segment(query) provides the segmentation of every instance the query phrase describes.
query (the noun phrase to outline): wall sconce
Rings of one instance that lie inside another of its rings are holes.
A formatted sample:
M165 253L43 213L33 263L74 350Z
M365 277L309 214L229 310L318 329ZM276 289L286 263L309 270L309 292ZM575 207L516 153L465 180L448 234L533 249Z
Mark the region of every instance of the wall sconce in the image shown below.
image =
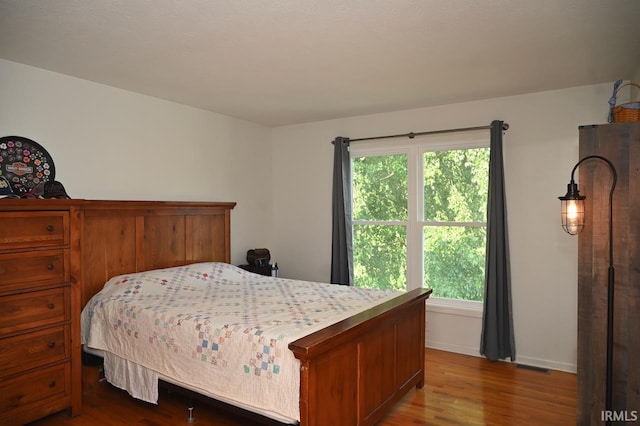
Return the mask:
M609 197L609 257L608 282L607 327L606 381L606 395L605 408L608 412L612 412L612 391L613 369L613 346L614 296L614 277L613 254L613 195L617 180L617 175L616 170L612 163L607 159L601 156L596 155L592 155L583 158L575 165L571 173L571 177L566 196L558 197L561 201L562 228L571 235L575 235L582 231L585 223L584 210L584 201L586 197L579 194L578 187L574 180L574 174L579 165L585 161L594 159L606 162L610 168L612 175L612 184ZM610 426L610 420L605 423Z

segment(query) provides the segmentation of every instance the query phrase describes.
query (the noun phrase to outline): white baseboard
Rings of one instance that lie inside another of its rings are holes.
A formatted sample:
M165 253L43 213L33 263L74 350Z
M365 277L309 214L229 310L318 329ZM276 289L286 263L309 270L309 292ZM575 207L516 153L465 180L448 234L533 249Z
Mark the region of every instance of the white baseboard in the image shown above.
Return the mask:
M440 350L467 355L473 356L480 357L479 348L461 346L444 342L440 342L434 341L427 339L426 343L426 347L428 348Z
M577 370L577 366L575 364L553 361L531 357L516 355L516 359L515 363L537 367L567 372L576 374ZM478 357L482 357L479 352L479 348L475 347L469 347L449 344L445 342L440 342L427 340L426 347L429 348ZM505 360L505 362L512 362L509 360Z
M523 356L516 354L516 363L526 365L554 370L562 371L575 374L577 371L577 365L575 364L553 361L531 357Z

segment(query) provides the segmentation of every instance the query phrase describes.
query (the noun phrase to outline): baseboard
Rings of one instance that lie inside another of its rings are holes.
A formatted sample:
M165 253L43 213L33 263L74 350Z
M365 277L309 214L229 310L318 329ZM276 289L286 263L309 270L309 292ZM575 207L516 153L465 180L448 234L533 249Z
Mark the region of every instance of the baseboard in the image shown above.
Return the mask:
M516 355L516 360L518 364L528 365L536 367L545 368L552 370L562 371L575 374L577 371L577 365L575 364L553 361L531 357Z
M518 364L527 365L535 367L561 371L575 374L577 371L577 367L575 364L565 363L531 357L516 355L516 361ZM480 357L479 348L475 347L469 347L449 344L445 342L440 342L427 340L426 347L429 348L471 356ZM505 362L510 362L510 360L505 360Z
M456 345L444 342L439 342L426 339L426 347L428 348L467 355L473 356L480 357L479 348L469 347Z

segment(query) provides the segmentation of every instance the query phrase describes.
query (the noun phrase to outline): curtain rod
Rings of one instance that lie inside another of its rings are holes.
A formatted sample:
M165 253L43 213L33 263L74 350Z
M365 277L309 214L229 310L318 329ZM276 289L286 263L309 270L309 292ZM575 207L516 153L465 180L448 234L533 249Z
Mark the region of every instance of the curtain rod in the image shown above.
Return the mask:
M491 129L490 125L485 126L481 126L462 128L419 132L415 133L413 132L402 134L391 135L371 137L353 139L349 139L349 142L353 142L369 140L386 139L390 138L407 137L412 139L416 136L449 133L469 131ZM502 126L503 131L508 130L509 124L504 122Z

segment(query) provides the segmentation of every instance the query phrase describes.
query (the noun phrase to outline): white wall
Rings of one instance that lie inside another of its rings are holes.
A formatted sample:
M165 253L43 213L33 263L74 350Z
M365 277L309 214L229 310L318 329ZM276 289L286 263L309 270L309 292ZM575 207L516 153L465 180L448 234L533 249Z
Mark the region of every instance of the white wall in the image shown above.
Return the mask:
M56 175L72 198L111 199L217 201L234 201L238 203L232 213L232 263L245 263L246 251L251 248L271 245L272 202L270 198L271 164L270 129L259 125L186 106L7 61L0 59L0 136L18 135L32 139L44 146L54 159Z
M575 372L577 339L577 239L563 232L560 225L558 196L564 195L572 167L578 161L578 125L605 123L612 83L561 90L429 108L416 109L277 128L273 130L273 170L275 251L283 276L314 281L328 281L330 272L332 140L335 136L362 137L484 125L495 119L503 120L511 125L504 139L505 168L511 253L513 304L518 362ZM429 345L477 354L479 343L480 317L451 315L441 310L428 314L427 341Z

